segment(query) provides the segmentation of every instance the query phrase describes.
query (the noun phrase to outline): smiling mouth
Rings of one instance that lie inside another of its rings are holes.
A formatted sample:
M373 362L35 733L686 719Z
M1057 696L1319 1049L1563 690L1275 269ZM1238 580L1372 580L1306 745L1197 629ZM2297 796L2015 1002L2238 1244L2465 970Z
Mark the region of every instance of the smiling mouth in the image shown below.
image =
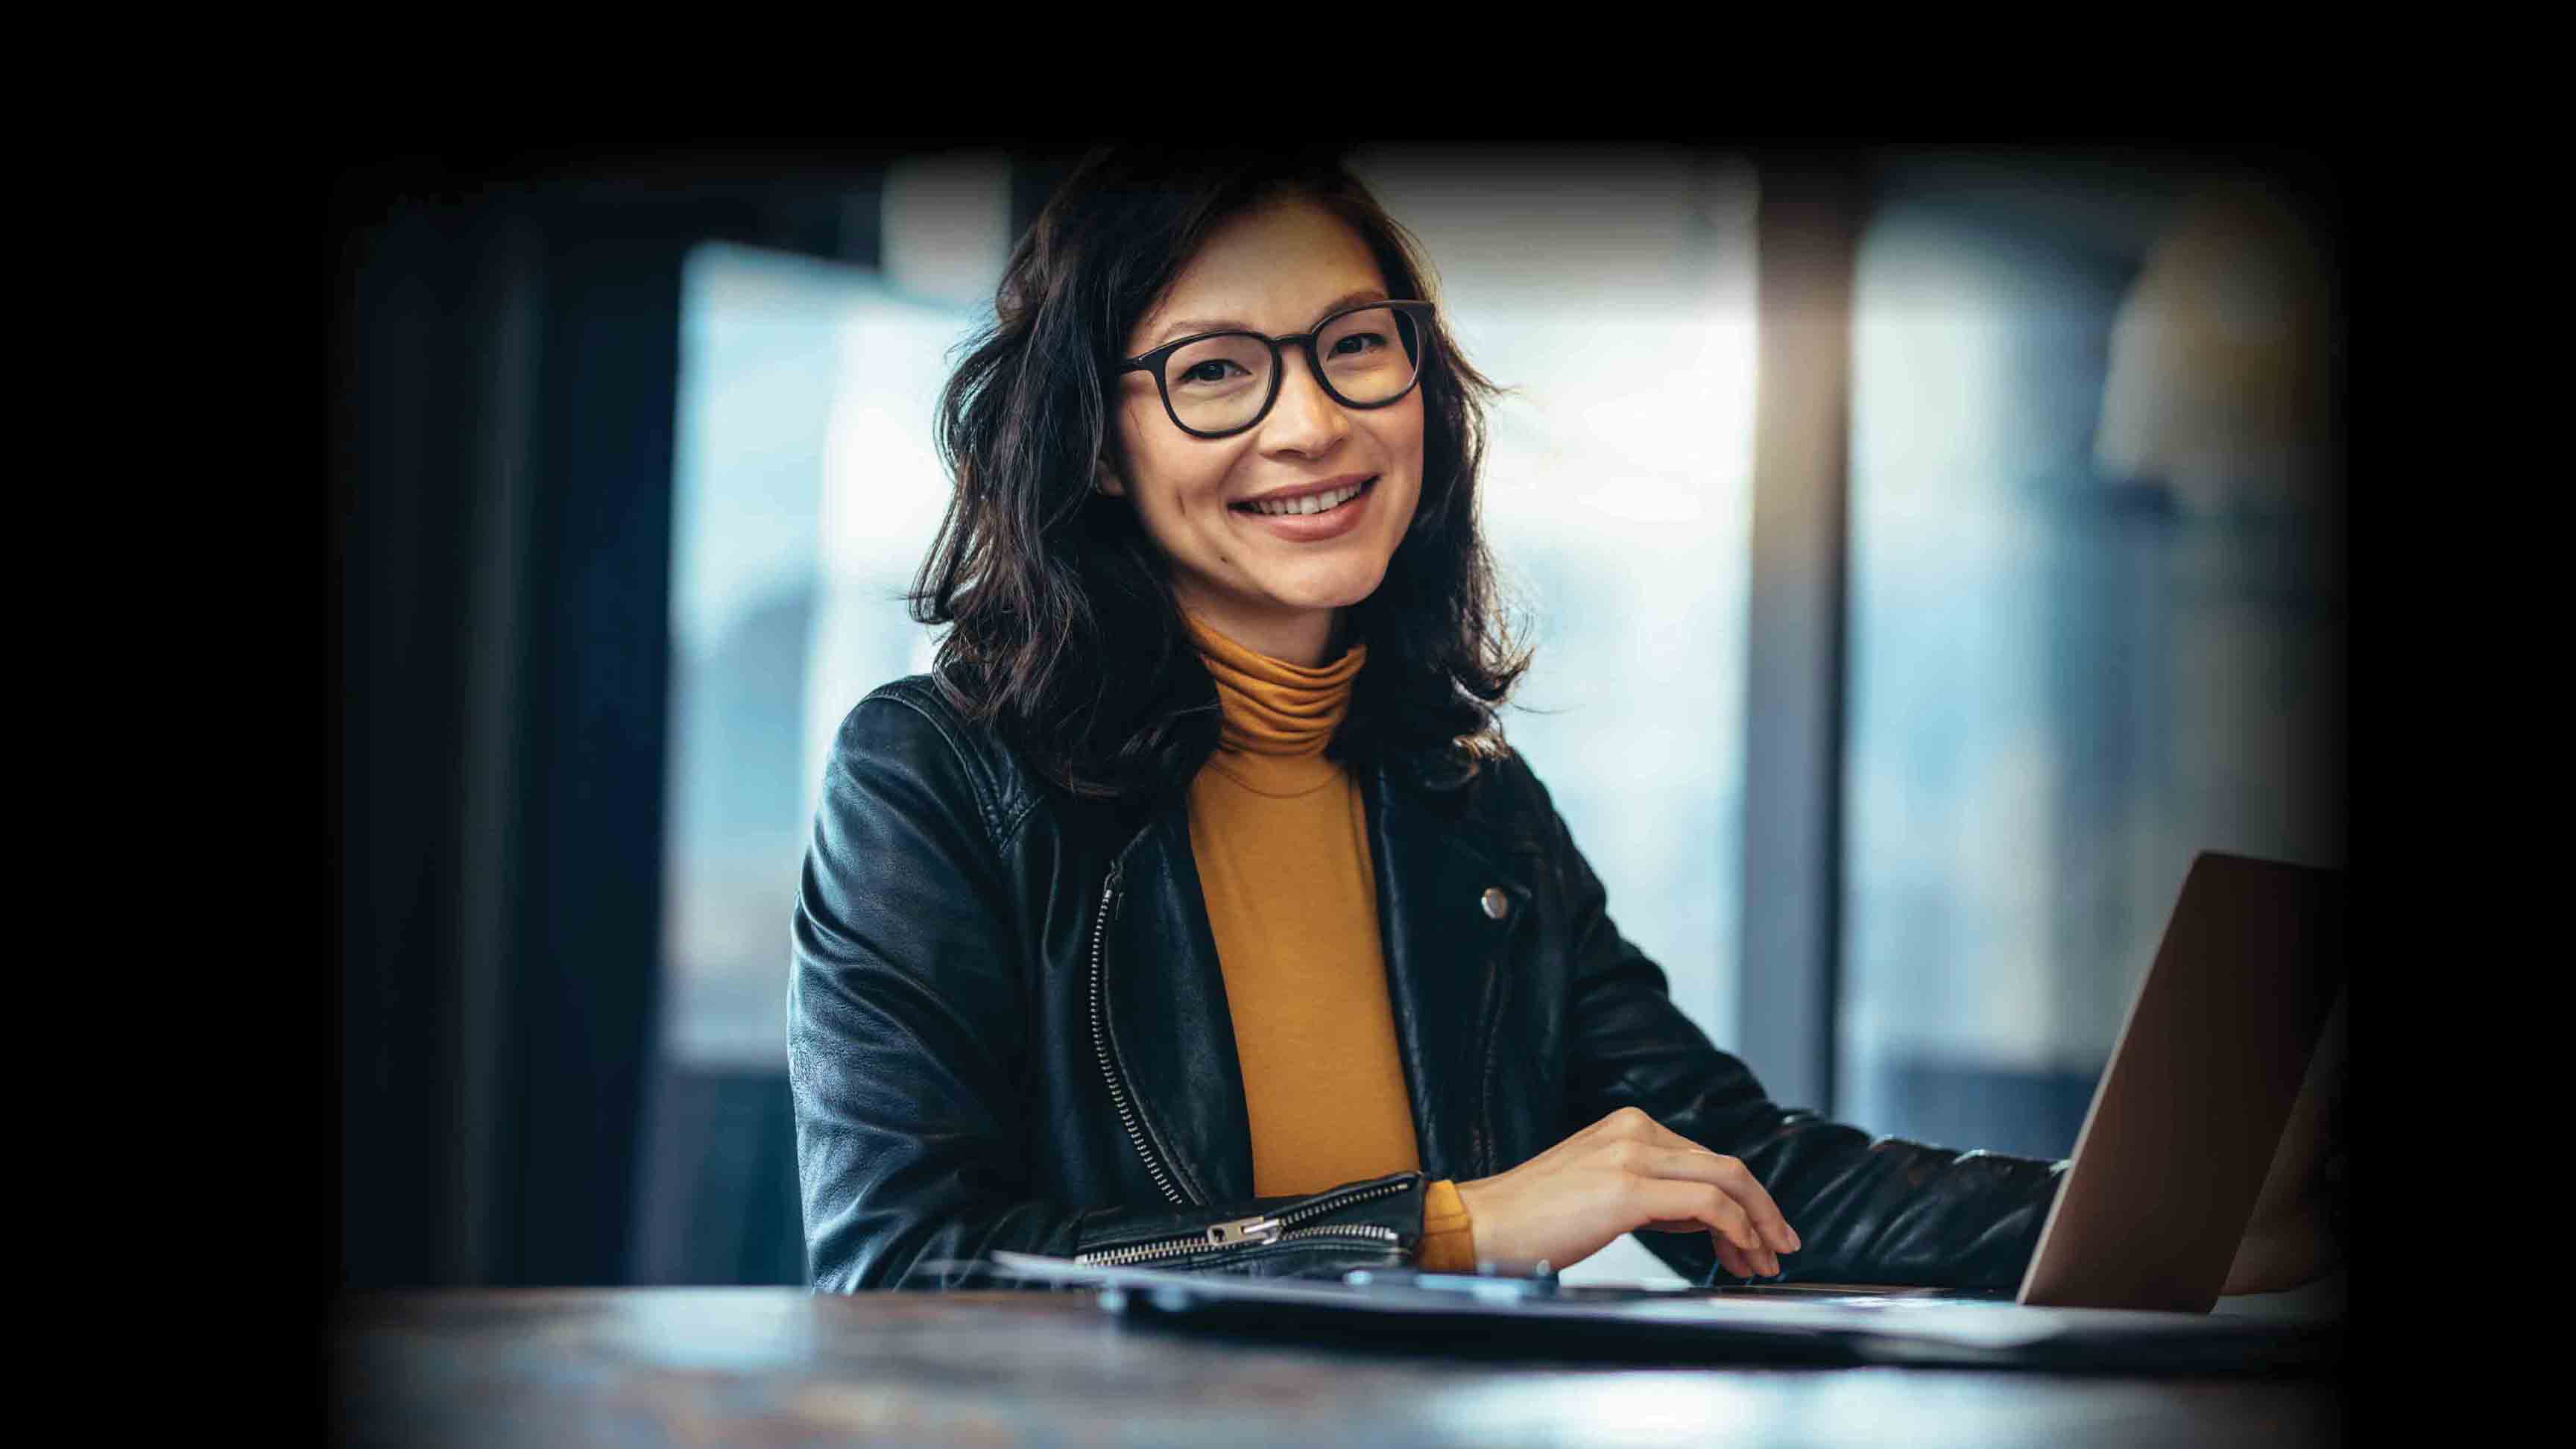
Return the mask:
M1368 494L1378 480L1378 475L1373 475L1353 487L1333 493L1313 495L1276 505L1264 505L1248 502L1231 505L1236 510L1261 516L1284 517L1303 517L1320 516L1353 505ZM1319 505L1319 500L1339 499L1328 507Z

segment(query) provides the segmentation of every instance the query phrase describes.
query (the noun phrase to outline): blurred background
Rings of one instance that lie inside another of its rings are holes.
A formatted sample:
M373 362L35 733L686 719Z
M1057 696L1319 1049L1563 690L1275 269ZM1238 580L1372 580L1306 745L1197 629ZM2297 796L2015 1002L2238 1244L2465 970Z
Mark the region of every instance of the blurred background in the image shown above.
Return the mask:
M2064 1156L2195 851L2345 864L2340 219L2330 174L2296 155L1374 147L1351 160L1429 252L1449 321L1475 364L1514 391L1496 411L1482 509L1540 650L1505 730L1553 790L1625 933L1666 969L1676 1002L1783 1100L1893 1135L2035 1155ZM331 363L343 1285L804 1282L784 1051L789 918L831 732L869 688L927 667L934 641L899 602L946 502L930 435L933 399L1015 241L1075 157L1069 151L931 148L382 165L350 173L334 197ZM1567 1276L1658 1280L1662 1264L1625 1240Z

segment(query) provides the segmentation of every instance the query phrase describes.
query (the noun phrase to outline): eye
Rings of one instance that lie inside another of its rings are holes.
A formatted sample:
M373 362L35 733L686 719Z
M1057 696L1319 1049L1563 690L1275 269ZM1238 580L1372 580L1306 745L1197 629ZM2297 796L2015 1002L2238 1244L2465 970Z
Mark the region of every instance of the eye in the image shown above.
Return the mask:
M1333 349L1334 355L1344 355L1386 346L1386 338L1380 333L1353 333L1336 340Z
M1224 369L1232 367L1241 372L1241 368L1227 359L1210 359L1195 364L1178 373L1174 380L1180 382L1216 383L1226 379Z

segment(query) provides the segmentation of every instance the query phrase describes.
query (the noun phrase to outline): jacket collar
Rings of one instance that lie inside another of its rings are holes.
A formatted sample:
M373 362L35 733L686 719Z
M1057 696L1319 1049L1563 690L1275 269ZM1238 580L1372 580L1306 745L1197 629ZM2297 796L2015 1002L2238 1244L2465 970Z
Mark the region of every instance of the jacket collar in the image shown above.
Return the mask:
M1358 770L1376 873L1378 915L1392 1011L1424 1171L1435 1179L1486 1176L1493 1170L1487 1105L1493 1020L1506 984L1500 969L1532 898L1529 866L1494 842L1469 808L1456 770L1412 753L1371 762ZM1188 837L1186 796L1169 793L1118 857L1121 886L1111 921L1104 923L1102 977L1108 1044L1131 1092L1136 1121L1183 1191L1201 1203L1250 1199L1255 1179L1242 1079L1220 965ZM1488 889L1504 892L1504 915L1496 919L1484 905Z

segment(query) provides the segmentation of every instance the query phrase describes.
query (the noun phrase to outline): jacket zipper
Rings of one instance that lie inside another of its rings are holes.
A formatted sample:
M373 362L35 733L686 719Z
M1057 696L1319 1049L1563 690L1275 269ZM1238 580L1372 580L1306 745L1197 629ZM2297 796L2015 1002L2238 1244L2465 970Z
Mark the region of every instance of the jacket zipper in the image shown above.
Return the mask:
M1144 1135L1107 1043L1103 1013L1103 949L1105 932L1123 872L1123 856L1112 863L1104 888L1095 926L1090 965L1090 1020L1096 1055L1110 1091L1120 1121L1156 1186L1172 1204L1190 1205L1158 1161Z
M1401 1180L1322 1195L1283 1210L1273 1217L1256 1217L1217 1223L1198 1233L1076 1255L1072 1261L1081 1265L1118 1266L1220 1250L1318 1238L1335 1237L1392 1246L1401 1240L1396 1230L1375 1224L1297 1227L1301 1221L1405 1190L1410 1184Z

